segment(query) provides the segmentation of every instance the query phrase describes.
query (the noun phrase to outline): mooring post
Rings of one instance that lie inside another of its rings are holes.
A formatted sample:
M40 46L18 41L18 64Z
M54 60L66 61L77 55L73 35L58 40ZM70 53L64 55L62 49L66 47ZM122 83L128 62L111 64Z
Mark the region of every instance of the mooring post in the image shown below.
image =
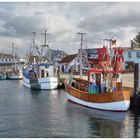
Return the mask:
M130 107L136 110L138 106L139 108L140 106L140 96L139 81L139 65L140 64L136 63L134 65L134 87L133 94L131 98L131 102Z
M137 63L135 63L134 68L134 89L133 96L134 98L138 96L139 92L139 64Z

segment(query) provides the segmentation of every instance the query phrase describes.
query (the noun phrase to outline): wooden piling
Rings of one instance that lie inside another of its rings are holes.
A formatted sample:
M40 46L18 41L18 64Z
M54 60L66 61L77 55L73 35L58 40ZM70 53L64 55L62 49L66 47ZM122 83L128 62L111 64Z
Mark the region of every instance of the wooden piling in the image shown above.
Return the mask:
M135 63L134 68L134 96L138 96L139 84L139 64L137 63Z
M136 63L134 65L134 86L133 95L131 99L131 107L135 107L140 106L140 97L139 84L139 65L140 64Z

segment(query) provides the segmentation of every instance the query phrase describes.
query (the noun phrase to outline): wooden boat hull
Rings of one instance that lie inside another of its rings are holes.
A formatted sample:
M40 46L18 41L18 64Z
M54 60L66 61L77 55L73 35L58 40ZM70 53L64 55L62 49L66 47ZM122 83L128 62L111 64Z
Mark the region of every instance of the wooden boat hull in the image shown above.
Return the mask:
M66 84L66 94L69 100L75 103L85 106L93 108L102 110L119 111L127 111L129 109L130 105L130 92L128 91L122 91L110 93L91 94L90 94L87 92L82 91L71 86Z
M39 77L38 82L33 83L32 84L30 80L23 76L23 84L27 87L33 89L41 90L42 89L48 89L48 90L52 89L56 89L58 86L58 81L57 77L42 78L40 78Z

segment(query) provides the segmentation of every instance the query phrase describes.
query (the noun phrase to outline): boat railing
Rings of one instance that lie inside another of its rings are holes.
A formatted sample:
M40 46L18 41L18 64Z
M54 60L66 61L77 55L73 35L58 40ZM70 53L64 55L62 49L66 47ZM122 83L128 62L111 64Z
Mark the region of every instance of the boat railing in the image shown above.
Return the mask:
M70 83L71 83L71 86L75 88L85 92L89 92L90 93L91 91L94 92L93 90L97 90L95 92L95 94L100 93L110 93L120 91L122 91L122 82L116 82L116 85L114 89L113 87L111 88L108 84L108 86L104 84L105 85L96 85L93 83L83 79L77 78L73 78Z

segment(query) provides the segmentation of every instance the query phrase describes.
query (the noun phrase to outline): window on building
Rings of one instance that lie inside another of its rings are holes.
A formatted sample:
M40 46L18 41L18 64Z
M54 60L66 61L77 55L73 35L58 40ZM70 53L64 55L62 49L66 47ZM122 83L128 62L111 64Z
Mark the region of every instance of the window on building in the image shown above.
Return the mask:
M128 58L130 59L132 56L131 52L128 52Z
M80 61L78 58L77 60L78 64Z
M138 57L140 57L140 52L136 52L136 57L140 58Z

